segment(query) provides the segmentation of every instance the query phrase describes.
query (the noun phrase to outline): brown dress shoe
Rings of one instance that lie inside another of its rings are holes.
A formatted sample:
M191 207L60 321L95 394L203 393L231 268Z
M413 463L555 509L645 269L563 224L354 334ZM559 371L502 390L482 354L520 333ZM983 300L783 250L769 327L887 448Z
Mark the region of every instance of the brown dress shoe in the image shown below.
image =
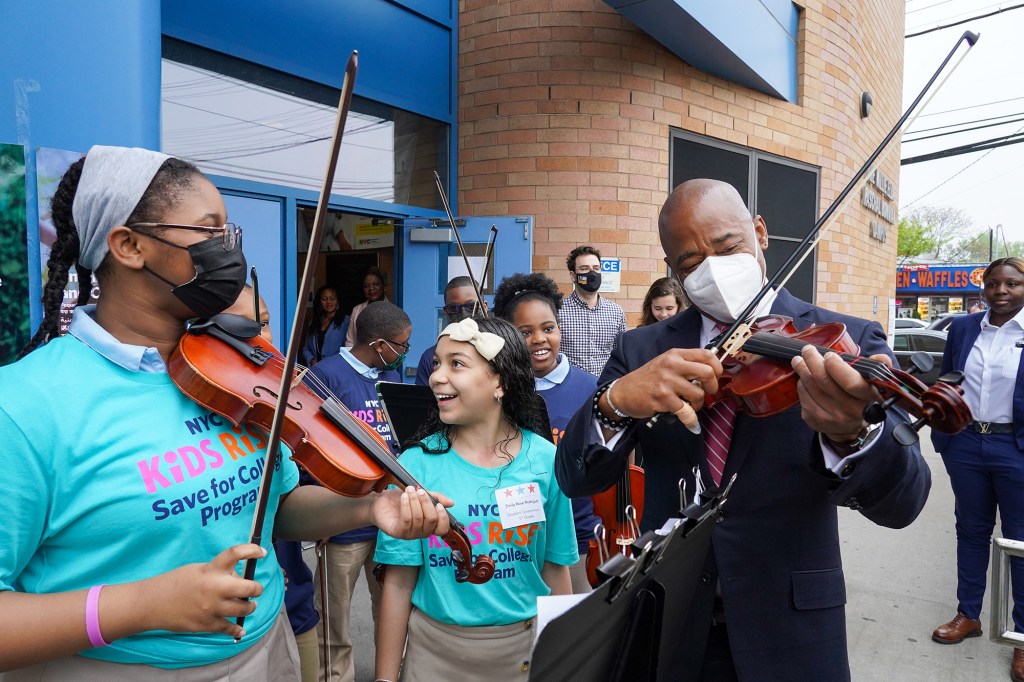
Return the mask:
M957 644L969 637L977 637L983 634L980 620L971 619L965 616L962 612L958 612L951 621L940 626L933 631L932 638L935 642L943 644ZM1024 659L1022 659L1022 667L1024 665ZM1024 682L1023 675L1020 682ZM1024 674L1024 666L1022 672Z
M1024 682L1024 650L1015 647L1011 665L1011 679L1015 682Z

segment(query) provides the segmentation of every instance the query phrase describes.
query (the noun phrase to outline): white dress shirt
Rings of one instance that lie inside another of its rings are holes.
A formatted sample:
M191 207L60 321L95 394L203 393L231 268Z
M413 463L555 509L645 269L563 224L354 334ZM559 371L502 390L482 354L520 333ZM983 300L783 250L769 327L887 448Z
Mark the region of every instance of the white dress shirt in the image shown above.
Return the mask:
M1001 326L993 326L989 321L991 311L986 312L980 323L981 330L968 356L964 370L965 378L963 384L964 398L975 420L980 422L1011 423L1013 419L1013 396L1024 343L1024 308L1016 315Z

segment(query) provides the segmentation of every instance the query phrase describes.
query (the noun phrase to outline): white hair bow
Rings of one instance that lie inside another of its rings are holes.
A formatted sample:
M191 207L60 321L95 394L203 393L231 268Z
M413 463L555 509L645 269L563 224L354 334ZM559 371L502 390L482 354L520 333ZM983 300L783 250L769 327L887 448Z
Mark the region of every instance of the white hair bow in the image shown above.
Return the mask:
M441 333L438 338L448 335L452 340L471 343L481 356L490 362L501 351L505 344L505 340L494 333L481 331L473 318L467 318L458 322L449 324Z

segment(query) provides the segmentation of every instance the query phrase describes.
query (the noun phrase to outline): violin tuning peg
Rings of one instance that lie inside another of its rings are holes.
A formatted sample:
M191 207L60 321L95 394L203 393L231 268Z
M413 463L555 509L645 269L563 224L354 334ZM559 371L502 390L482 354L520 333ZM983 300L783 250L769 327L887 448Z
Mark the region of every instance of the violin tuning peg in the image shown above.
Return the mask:
M893 438L901 445L907 447L914 445L920 440L916 429L909 423L903 422L895 427L893 431Z
M885 421L886 417L886 407L883 403L875 402L871 402L864 408L863 415L864 419L870 424L876 424Z
M907 371L911 374L923 374L931 371L934 367L934 360L931 355L923 351L919 351L912 354L909 359L912 366Z
M959 371L951 371L939 377L937 381L943 383L955 386L961 385L965 378L963 372Z

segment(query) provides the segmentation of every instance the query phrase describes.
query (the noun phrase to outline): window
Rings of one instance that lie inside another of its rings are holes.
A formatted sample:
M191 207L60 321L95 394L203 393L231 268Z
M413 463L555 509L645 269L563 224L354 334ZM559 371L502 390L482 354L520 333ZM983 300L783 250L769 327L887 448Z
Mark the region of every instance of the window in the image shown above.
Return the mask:
M166 38L162 64L161 131L163 151L196 163L203 172L320 191L335 121L339 90ZM386 202L441 209L432 171L437 170L448 187L448 126L444 123L355 96L347 120L332 193Z
M894 336L893 351L908 351L910 348L909 339L908 335L898 334Z
M818 168L749 148L686 132L672 130L670 143L670 177L672 189L688 179L701 178L718 179L732 184L751 210L752 215L762 215L768 230L770 247L764 252L769 278L776 273L814 224L818 216ZM814 301L816 254L812 253L786 284L786 288L796 296L808 301Z
M941 353L945 351L946 339L944 338L921 334L916 334L914 337L914 346L916 350L934 353Z

